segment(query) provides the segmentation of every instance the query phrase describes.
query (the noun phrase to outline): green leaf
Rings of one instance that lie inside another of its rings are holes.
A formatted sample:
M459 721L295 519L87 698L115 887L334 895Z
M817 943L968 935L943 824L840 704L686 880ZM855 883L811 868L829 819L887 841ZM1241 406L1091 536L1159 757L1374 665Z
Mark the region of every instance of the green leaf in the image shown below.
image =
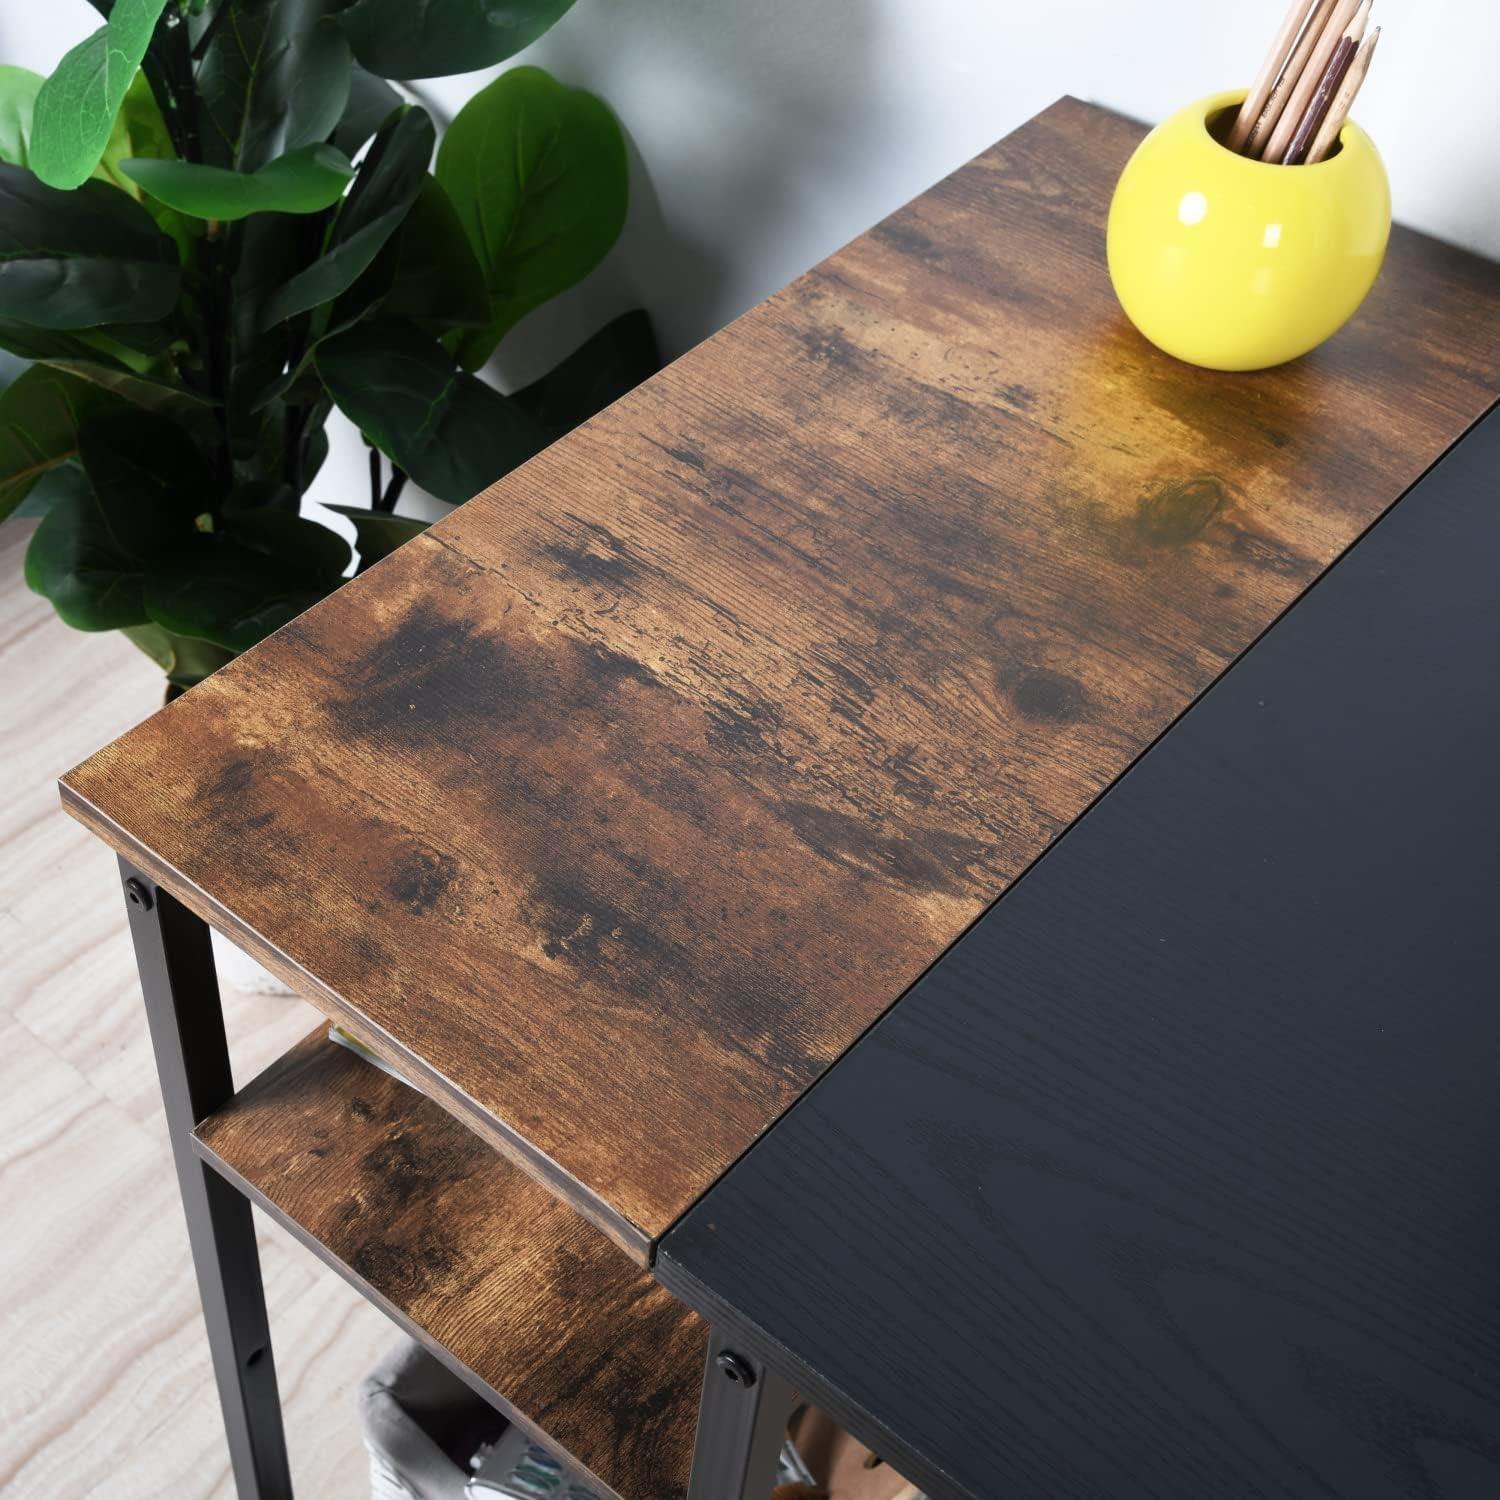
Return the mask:
M151 378L90 361L71 359L50 359L45 362L52 367L121 397L135 406L170 417L180 427L206 446L215 440L217 428L213 404L181 388Z
M355 527L359 557L358 572L362 573L427 528L430 523L413 518L342 505L328 505L327 508L349 518Z
M82 464L115 539L133 559L144 560L186 539L193 532L195 516L213 507L213 476L193 443L176 423L160 414L140 410L95 416L83 424L78 439Z
M375 133L391 113L403 105L403 98L385 81L355 64L351 71L349 97L343 114L331 137L332 144L352 158Z
M541 36L569 9L574 0L355 0L339 12L338 19L348 35L359 63L377 75L404 79L442 76L471 71L504 61Z
M140 189L119 171L120 161L133 155L157 153L148 149L136 150L132 140L132 123L141 134L139 115L143 97L160 125L160 115L143 72L138 71L128 87L115 118L99 161L90 175L104 181L138 199ZM29 141L34 107L34 96L45 80L22 69L0 67L0 160L24 166L30 165ZM18 75L12 89L8 75Z
M0 317L51 329L76 329L104 324L151 323L165 317L176 303L181 273L176 250L138 203L101 181L88 181L70 193L46 186L25 169L0 162Z
M278 479L261 477L242 480L234 484L224 501L223 510L227 516L237 512L258 511L264 509L280 510L295 515L299 507L299 497L290 484Z
M243 476L267 475L283 472L288 466L288 408L285 402L276 400L254 414L234 413L234 423L231 433L231 449L235 472Z
M27 585L49 598L64 621L84 631L117 628L146 623L145 580L154 560L196 537L194 516L210 504L211 476L202 458L186 434L165 416L128 408L93 416L83 423L77 439L87 483L55 496L29 547L26 560Z
M284 510L266 508L233 513L225 519L224 531L235 540L249 548L277 558L299 579L310 586L321 584L330 587L336 585L352 558L351 548L341 535L315 521Z
M43 329L10 319L0 318L0 347L29 361L54 357L92 359L101 357L98 349L88 341L94 335L87 333L73 333Z
M233 658L234 653L207 641L176 635L157 625L149 623L125 627L122 633L162 668L171 683L182 688L193 686Z
M60 617L72 627L87 631L109 630L144 623L147 618L143 597L143 564L114 530L91 486L86 485L56 497L28 545L24 573L29 588L50 600Z
M120 340L128 338L135 342L145 342L135 336L145 326L156 326L167 335L162 343L170 342L171 332L161 325L107 325L70 332L40 328L13 320L0 318L0 347L31 360L78 360L107 366L123 373L144 372L152 363L150 357L137 352Z
M481 325L489 318L490 302L483 275L455 211L437 179L427 175L397 237L395 261L389 284L380 301L380 316L409 319L441 332L452 327Z
M315 359L320 376L340 409L424 490L450 503L461 503L545 447L551 437L527 413L475 377L457 370L441 344L409 323L366 322L322 343Z
M77 456L79 430L87 418L115 407L120 399L101 388L62 371L38 364L25 372L0 394L0 519L16 508L45 473Z
M35 98L44 80L41 75L20 67L0 65L0 161L23 167L30 166L30 146Z
M392 117L381 128L359 168L353 186L337 211L323 255L289 280L262 310L263 328L331 301L352 286L403 221L421 188L432 153L435 135L430 117L420 108L408 107Z
M312 255L322 235L316 218L255 214L227 231L232 264L228 313L230 353L230 376L226 399L226 412L241 419L261 402L268 386L279 379L294 351L287 328L263 332L261 320L265 306Z
M160 415L206 445L214 440L216 429L213 407L184 390L125 371L86 361L59 359L33 365L0 394L0 518L9 512L47 471L74 458L79 450L79 433L84 424L101 415L114 412Z
M355 171L343 153L324 143L299 148L250 174L182 161L128 160L121 163L122 171L155 199L187 215L207 220L235 220L256 212L314 213L337 202Z
M660 359L649 316L642 310L633 310L612 320L546 375L512 395L511 399L543 426L560 437L632 389L660 368Z
M375 309L380 317L411 319L439 334L455 327L479 325L489 317L489 300L482 276L460 221L435 177L423 175L415 198L396 232L354 284L338 298L323 333L329 334L343 330Z
M101 350L124 362L137 373L143 373L149 366L149 358L143 362L134 357L137 352L147 356L161 355L173 342L175 335L168 322L133 322L104 325L82 331L82 336ZM132 356L126 360L127 351Z
M148 158L162 160L176 159L176 152L160 108L144 71L137 73L126 92L117 120L130 147L121 157Z
M538 67L520 67L507 72L473 97L457 114L438 151L436 173L465 227L486 279L493 306L488 324L457 339L460 362L471 371L483 364L501 339L525 313L581 280L609 251L624 224L628 194L628 172L623 134L608 107L592 94L563 86Z
M150 620L173 634L210 641L231 652L243 651L305 610L329 591L330 584L309 579L293 562L243 544L232 537L223 533L197 536L180 548L155 560L147 571L142 592Z
M326 140L339 123L348 100L351 59L347 41L335 21L323 18L327 0L220 0L225 12L197 70L196 81L204 112L204 154L208 164L250 173L302 146Z
M59 189L74 188L85 181L99 163L111 134L120 105L145 53L166 0L115 0L105 25L68 52L38 91L35 104L30 166L44 183Z

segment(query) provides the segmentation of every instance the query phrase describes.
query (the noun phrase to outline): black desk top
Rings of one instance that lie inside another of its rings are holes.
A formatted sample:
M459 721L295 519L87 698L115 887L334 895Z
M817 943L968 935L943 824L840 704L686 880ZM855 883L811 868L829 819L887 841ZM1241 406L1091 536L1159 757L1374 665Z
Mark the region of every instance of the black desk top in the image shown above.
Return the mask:
M666 1284L775 1364L935 1495L1024 1500L1418 1496L1489 1500L1500 1494L1500 527L1500 409L1496 409L1127 773L667 1237L659 1266Z

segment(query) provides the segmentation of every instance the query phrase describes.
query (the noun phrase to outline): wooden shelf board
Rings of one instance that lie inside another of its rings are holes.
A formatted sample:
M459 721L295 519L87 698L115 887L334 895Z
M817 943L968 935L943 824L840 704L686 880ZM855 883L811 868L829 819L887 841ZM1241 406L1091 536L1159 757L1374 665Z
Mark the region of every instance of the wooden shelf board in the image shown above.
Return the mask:
M294 1048L199 1127L195 1145L206 1160L524 1427L573 1459L622 1500L672 1500L687 1492L707 1329L603 1234L427 1098L327 1040L321 1029Z

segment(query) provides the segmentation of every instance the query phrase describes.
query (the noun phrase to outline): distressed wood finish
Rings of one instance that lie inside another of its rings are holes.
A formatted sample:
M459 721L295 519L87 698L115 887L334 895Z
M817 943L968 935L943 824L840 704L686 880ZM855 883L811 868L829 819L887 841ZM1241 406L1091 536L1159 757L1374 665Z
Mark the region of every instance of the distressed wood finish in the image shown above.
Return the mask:
M431 1348L469 1373L489 1396L550 1444L559 1444L623 1500L681 1500L686 1493L708 1330L602 1234L429 1100L327 1040L320 1030L288 1053L198 1129L196 1144L208 1160Z
M1114 178L1141 131L1116 115L1064 100L65 779L77 815L320 1004L384 1046L471 1125L550 1182L638 1257L1083 808L1486 407L1500 382L1500 275L1491 264L1398 229L1380 282L1355 322L1307 360L1256 376L1203 373L1159 355L1123 322L1103 271L1103 218Z

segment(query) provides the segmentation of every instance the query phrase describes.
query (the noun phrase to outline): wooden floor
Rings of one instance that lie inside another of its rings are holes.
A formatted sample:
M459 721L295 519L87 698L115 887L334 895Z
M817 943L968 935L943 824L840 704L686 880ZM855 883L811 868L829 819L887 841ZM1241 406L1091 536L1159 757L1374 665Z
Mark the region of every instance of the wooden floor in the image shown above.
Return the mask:
M112 1500L206 1500L233 1492L112 855L59 809L55 777L152 710L162 692L158 670L119 636L85 636L65 628L21 582L21 556L31 527L11 521L0 530L0 991L0 1493L10 1500L106 1495ZM262 1220L262 1252L298 1500L341 1500L369 1493L353 1397L358 1380L397 1336L385 1320L283 1233ZM308 1031L317 1019L299 1000L226 994L237 1077L243 1081Z

